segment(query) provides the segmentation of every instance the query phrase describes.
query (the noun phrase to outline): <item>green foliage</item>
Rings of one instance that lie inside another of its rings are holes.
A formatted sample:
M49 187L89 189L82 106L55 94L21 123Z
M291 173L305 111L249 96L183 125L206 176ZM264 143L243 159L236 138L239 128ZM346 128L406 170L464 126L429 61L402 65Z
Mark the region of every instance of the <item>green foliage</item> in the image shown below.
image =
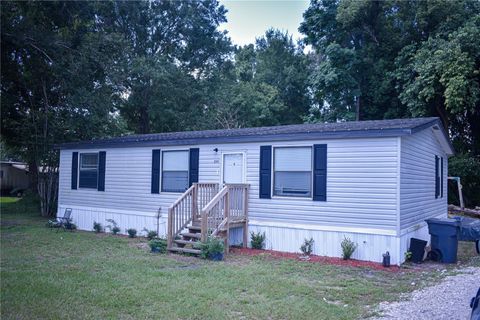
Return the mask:
M456 152L475 157L480 156L480 49L480 2L467 0L453 1L434 0L430 1L395 1L313 0L304 15L300 30L306 37L304 41L315 49L309 55L311 67L310 83L313 99L309 114L304 121L313 122L355 120L357 105L360 120L431 116L440 117L453 142ZM468 189L464 191L468 199L478 199L476 189ZM471 200L470 205L479 205L478 200Z
M214 72L212 77L203 83L209 94L205 116L207 127L235 128L253 126L264 126L295 123L300 123L308 111L310 102L310 94L308 88L308 76L309 72L308 61L302 50L301 46L294 44L290 35L274 29L266 30L265 35L257 39L256 43L236 48L233 62L224 64Z
M157 237L158 235L156 231L146 229L145 227L144 229L142 230L146 232L146 237L149 239L147 240L151 240Z
M165 239L160 239L156 238L158 239L150 239L149 244L149 245L152 250L152 251L156 250L160 253L166 253L167 249L167 240Z
M458 154L448 159L449 163L448 174L451 176L457 176L461 178L461 182L463 189L464 201L466 207L474 207L480 205L480 157L476 157L465 154ZM449 198L449 203L453 203L459 206L458 189L457 184L451 183L448 194Z
M309 239L305 239L303 244L301 245L300 249L304 255L309 256L313 252L314 240L315 239L311 238Z
M224 251L224 241L221 239L216 237L210 236L209 236L206 241L199 244L199 247L201 251L201 254L200 254L203 259L208 259L215 255L216 254L223 253Z
M344 238L341 243L342 252L342 256L344 260L349 260L356 249L358 245L349 238L345 237Z
M113 226L115 227L112 227L111 231L113 235L118 235L116 234L120 233L121 229L117 226Z
M110 230L112 234L117 235L121 230L118 226L117 222L113 219L106 219L106 221L110 223L110 225L106 225L105 228Z
M261 233L262 232L258 232L256 233L252 231L250 234L251 242L251 248L256 249L264 249L265 247L265 243L266 237L265 232Z
M104 231L104 230L101 223L96 222L94 221L93 225L93 229L96 233L100 233Z
M135 238L137 235L137 230L133 228L130 228L126 230L129 238Z
M404 260L406 261L410 261L412 257L412 252L410 251L406 251L404 254Z

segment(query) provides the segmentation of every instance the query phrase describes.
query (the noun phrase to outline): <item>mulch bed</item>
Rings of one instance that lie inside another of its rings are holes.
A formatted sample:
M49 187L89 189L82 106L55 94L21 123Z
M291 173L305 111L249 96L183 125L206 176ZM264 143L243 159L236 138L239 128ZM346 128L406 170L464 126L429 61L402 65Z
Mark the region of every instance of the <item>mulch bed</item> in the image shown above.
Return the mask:
M282 252L271 250L263 250L247 248L231 248L230 252L235 254L242 255L254 256L261 255L267 255L273 258L280 259L285 259L294 260L311 263L317 263L331 265L348 266L350 267L367 268L384 271L395 272L402 272L409 271L403 268L393 265L387 268L380 263L373 262L367 261L362 261L353 259L345 260L341 258L312 255L311 254L309 260L302 259L301 254L297 253Z

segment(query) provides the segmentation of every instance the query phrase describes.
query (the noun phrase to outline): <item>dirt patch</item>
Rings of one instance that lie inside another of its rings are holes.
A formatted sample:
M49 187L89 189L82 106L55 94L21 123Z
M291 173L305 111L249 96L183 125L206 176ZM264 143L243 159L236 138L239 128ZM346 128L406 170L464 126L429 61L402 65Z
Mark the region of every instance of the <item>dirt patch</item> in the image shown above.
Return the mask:
M366 268L391 272L403 272L407 270L396 266L392 266L387 268L382 266L382 264L373 262L356 260L355 259L345 260L340 258L311 255L309 259L305 260L300 254L294 253L281 252L272 250L262 250L246 248L232 248L231 251L232 253L240 255L255 256L262 255L270 257L276 259L287 259L301 261L307 263L317 263L331 265L347 266L351 267Z

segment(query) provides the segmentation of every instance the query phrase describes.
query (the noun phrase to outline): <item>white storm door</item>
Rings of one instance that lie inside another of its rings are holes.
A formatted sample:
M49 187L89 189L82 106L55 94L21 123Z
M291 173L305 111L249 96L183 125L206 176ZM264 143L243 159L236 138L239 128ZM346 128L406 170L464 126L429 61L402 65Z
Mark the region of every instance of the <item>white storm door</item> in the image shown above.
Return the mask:
M234 153L230 154L223 154L223 166L222 170L223 174L222 181L225 184L244 183L244 157L243 153Z

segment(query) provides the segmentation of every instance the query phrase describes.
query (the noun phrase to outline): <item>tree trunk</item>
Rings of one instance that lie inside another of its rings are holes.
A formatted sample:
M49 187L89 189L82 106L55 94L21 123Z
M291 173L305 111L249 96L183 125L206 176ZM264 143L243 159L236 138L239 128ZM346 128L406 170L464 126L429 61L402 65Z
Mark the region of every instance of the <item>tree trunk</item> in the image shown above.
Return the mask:
M54 216L56 213L58 194L58 169L53 167L44 167L40 173L37 186L38 193L40 197L41 215L45 217Z
M445 129L448 133L449 125L448 115L445 108L445 102L443 97L440 97L436 99L435 106L436 112L437 114L440 118Z
M35 160L31 160L29 161L28 162L28 167L29 185L29 189L34 192L37 192L38 176L38 168L37 164Z
M361 100L360 96L357 96L356 99L356 110L355 115L356 113L356 119L354 120L359 121L360 121L360 98Z

